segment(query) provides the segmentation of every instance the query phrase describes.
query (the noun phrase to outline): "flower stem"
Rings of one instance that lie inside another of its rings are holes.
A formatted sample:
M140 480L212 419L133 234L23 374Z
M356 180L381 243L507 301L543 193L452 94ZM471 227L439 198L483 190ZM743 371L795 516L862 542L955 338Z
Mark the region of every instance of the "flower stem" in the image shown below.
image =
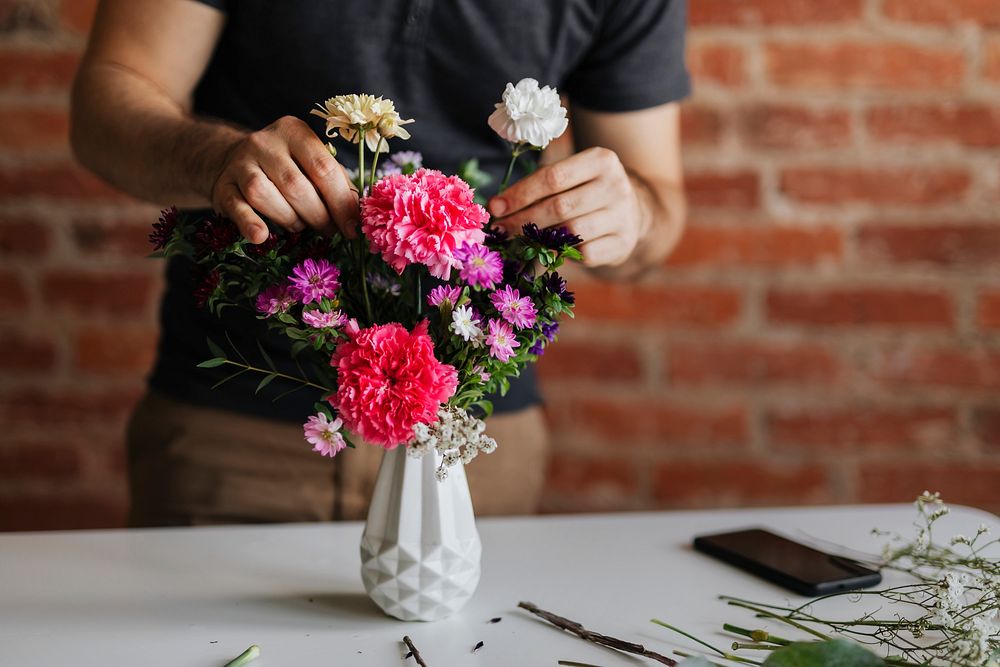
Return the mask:
M225 665L225 667L241 667L254 660L259 657L260 651L259 647L256 645L252 645L245 650L242 654Z
M515 145L512 151L512 156L505 174L504 178L499 187L498 194L503 193L507 188L512 175L513 169L518 158L522 153L520 145Z
M421 281L421 276L419 272L417 272L416 277L416 302L417 316L419 317L422 313L422 309L423 303Z
M381 150L383 144L384 138L380 136L372 161L372 171L371 176L369 182L369 188L373 188L375 183L376 175L376 170L379 157Z
M329 393L334 392L330 388L312 382L303 378L297 377L268 369L261 368L245 363L241 363L226 359L224 363L230 365L236 366L250 372L255 372L267 375L273 375L280 378L300 383L300 384L322 390Z

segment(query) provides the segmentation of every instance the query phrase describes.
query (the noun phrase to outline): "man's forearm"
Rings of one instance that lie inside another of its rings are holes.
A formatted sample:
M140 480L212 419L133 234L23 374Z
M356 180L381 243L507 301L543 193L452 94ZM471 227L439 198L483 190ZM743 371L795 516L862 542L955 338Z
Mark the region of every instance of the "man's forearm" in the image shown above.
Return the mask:
M84 64L74 88L71 140L75 154L80 162L118 188L138 198L159 204L172 203L182 206L210 206L212 186L228 152L245 136L246 132L219 122L195 118L147 79L125 67L111 63Z

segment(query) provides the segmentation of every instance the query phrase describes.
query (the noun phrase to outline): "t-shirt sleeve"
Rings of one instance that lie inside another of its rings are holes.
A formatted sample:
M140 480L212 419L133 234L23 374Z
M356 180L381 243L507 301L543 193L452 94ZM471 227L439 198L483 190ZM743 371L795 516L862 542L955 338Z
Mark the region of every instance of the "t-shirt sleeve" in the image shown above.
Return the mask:
M691 84L684 57L685 46L686 0L606 0L602 23L592 46L563 85L571 100L593 110L618 112L637 110L679 100L690 94Z
M228 0L192 0L194 1L214 8L224 12L226 11L227 7Z

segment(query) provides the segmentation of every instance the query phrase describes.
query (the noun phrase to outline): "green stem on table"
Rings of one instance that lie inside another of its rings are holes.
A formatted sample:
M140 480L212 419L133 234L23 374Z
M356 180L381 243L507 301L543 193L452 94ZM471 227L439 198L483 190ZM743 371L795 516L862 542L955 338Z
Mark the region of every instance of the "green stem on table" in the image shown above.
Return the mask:
M256 645L252 645L245 650L242 654L226 664L224 667L241 667L254 660L260 655L260 648Z
M756 612L758 616L769 618L785 623L791 626L815 636L825 641L833 638L814 629L779 614L774 613L759 606L736 599L723 596L722 599L726 599L729 605L741 607Z
M721 656L725 656L726 652L670 624L654 618L655 619L650 619L650 622L670 630L687 638L713 651Z
M328 393L333 393L332 389L312 382L306 379L275 371L254 366L247 363L241 363L226 359L223 363L244 369L240 372L256 372L266 375L270 375L299 383L302 385L316 388Z

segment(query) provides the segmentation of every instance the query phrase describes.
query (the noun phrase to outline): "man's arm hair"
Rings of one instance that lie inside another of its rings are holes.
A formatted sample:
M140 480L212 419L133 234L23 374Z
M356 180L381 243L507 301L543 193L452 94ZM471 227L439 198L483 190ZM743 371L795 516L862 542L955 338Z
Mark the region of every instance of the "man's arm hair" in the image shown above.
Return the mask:
M211 199L211 188L228 151L245 136L246 132L216 121L191 117L191 93L203 73L223 27L225 16L216 10L190 0L101 0L91 37L72 90L71 143L78 161L126 193L148 201L189 206L208 206Z

